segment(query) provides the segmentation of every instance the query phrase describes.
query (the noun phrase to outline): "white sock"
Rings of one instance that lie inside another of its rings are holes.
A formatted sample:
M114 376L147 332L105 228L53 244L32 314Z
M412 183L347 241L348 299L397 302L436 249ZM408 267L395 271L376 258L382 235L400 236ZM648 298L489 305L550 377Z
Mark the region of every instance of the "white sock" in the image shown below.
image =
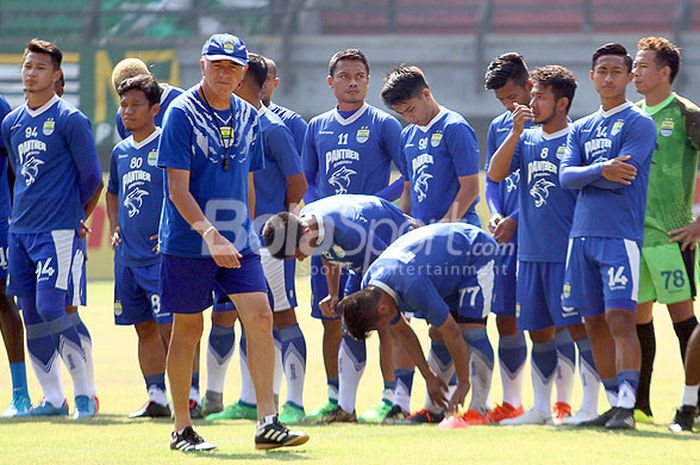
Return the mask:
M283 374L284 372L283 367L281 347L281 342L276 335L273 340L274 344L274 359L273 382L273 392L275 399L275 403L277 407L278 404L279 394L280 392Z
M599 391L601 382L598 374L594 367L591 367L581 356L579 359L579 372L582 385L582 401L580 409L589 412L598 413L598 407Z
M410 412L410 394L403 383L397 383L394 393L394 397L393 404L398 406L405 412Z
M515 408L521 407L522 403L522 394L525 370L524 369L525 365L523 365L518 369L516 373L512 374L499 359L499 369L501 377L503 392L503 401L508 403Z
M302 358L301 354L290 346L283 365L285 376L287 380L287 401L291 402L299 406L303 406L303 392L305 376L305 362Z
M55 351L47 368L42 362L35 359L29 351L30 359L39 383L42 389L45 400L52 404L55 407L60 407L63 403L65 399L65 395L60 368L61 366L59 352Z
M450 358L448 363L445 366L434 353L432 349L429 351L428 364L436 375L447 384L448 384L455 372L454 361ZM431 401L426 389L424 408L433 413L440 413L444 410L439 406Z
M487 403L491 386L493 371L488 362L480 353L475 350L470 350L470 379L472 395L468 410L475 410L481 413L485 413L487 409Z
M217 354L211 346L208 346L206 358L207 378L207 391L210 391L218 393L223 393L227 371L234 352L234 350L232 350L222 358Z
M277 416L278 415L274 414L272 415L268 415L257 421L256 426L256 430L259 431L266 426L273 423Z
M62 335L59 335L59 345L61 358L66 366L73 382L74 388L74 393L75 397L83 395L90 397L95 395L94 389L91 386L86 368L85 354L82 347L78 347L70 340Z
M162 406L168 405L166 393L165 391L155 386L150 386L148 392L149 400L154 402Z
M694 385L685 385L684 388L681 400L681 405L692 406L696 406L698 402L698 395L700 384Z
M90 389L93 393L96 393L95 379L94 374L94 369L93 350L91 338L85 336L79 332L82 347L85 355L85 363L88 381Z
M572 364L571 360L558 354L558 360L555 379L554 381L556 385L557 402L561 402L571 405L572 399L573 387L575 375L575 365Z
M635 405L636 401L636 393L631 387L628 383L624 382L619 385L618 394L616 404L617 407L628 409L633 409Z
M532 369L532 380L534 396L534 409L541 413L548 415L550 414L551 398L551 393L554 382L553 376L548 379L543 378L542 374L533 366Z
M339 379L339 406L346 412L351 413L355 411L356 396L360 380L363 374L365 368L366 362L358 360L347 345L344 337L341 343L338 357Z
M256 405L256 395L250 372L248 365L247 352L241 351L240 354L241 389L240 400L241 401L251 405Z
M199 404L201 403L201 399L199 389L198 389L194 387L190 387L189 399L194 401Z

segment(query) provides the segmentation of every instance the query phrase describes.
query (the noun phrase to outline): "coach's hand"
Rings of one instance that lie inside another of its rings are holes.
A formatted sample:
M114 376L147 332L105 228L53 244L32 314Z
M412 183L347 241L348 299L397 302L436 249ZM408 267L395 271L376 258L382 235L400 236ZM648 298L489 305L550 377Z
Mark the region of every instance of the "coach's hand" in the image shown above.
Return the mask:
M681 250L685 251L689 246L691 250L695 250L697 242L700 241L700 220L695 220L684 227L668 232L670 237L669 242L681 242Z
M622 156L609 160L603 163L602 172L603 177L608 180L614 182L629 186L636 177L637 171L636 167L626 162L632 157L628 156Z
M447 405L447 399L448 387L446 383L441 379L432 373L426 380L426 385L429 397L433 403L439 406L444 409Z
M120 234L120 227L118 226L112 231L111 238L111 245L113 249L116 249L119 244L121 244L122 240Z
M497 243L502 244L508 242L514 236L517 226L517 221L512 218L508 216L504 218L499 222L497 226L493 232L493 236Z
M241 255L230 241L220 234L218 230L214 229L204 233L203 237L216 264L221 267L228 268L240 268L241 266L240 261Z
M512 130L513 134L518 136L523 133L526 122L534 120L534 115L531 109L526 105L521 105L516 103L512 114L513 118L513 125Z
M319 308L322 314L327 317L332 318L339 316L336 311L336 307L339 301L338 297L328 295L319 302Z
M470 388L469 381L463 383L459 382L451 398L447 407L447 411L456 412L461 407Z
M159 253L159 247L158 240L159 242L159 237L158 233L153 235L148 238L156 242L152 248L153 252L158 253Z
M92 232L92 231L87 225L84 220L80 220L80 232L78 238L80 240L84 239L87 235L88 234Z

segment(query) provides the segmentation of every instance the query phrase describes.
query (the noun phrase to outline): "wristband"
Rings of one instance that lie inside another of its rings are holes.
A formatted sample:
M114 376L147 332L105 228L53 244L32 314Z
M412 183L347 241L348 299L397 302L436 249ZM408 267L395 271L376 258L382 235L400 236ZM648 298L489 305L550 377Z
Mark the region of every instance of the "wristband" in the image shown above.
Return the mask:
M202 237L204 239L205 239L207 234L215 230L215 227L212 225L211 225L203 232Z

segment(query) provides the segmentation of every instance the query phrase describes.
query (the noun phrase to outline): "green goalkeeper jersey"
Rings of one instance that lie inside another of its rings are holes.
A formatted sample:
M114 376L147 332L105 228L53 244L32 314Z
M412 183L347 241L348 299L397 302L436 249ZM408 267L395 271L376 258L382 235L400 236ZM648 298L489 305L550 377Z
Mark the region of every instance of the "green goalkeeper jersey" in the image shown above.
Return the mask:
M642 101L638 105L655 120L657 131L657 144L654 152L649 177L644 237L644 246L652 246L668 243L668 231L683 227L693 220L692 209L694 198L696 175L700 145L700 107L673 92L667 99L655 106L648 106Z

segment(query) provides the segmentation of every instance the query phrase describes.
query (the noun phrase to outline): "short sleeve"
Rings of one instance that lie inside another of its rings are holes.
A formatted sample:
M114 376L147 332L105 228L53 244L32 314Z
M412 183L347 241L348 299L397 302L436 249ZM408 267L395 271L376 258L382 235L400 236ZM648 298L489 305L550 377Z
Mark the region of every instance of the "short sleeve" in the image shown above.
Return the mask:
M166 112L158 149L158 157L157 166L163 168L174 168L190 171L192 166L192 127L184 111L180 108L170 106Z
M478 144L476 136L472 128L465 123L456 124L450 125L445 136L447 149L456 173L458 177L479 174L479 161L480 161Z

